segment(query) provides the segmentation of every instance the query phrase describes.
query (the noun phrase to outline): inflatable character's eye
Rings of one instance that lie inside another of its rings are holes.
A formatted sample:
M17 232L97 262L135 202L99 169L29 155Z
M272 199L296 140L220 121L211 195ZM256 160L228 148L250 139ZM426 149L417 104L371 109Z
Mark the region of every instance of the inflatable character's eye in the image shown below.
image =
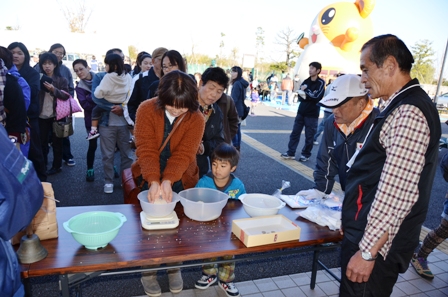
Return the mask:
M334 8L328 8L323 14L321 19L321 23L324 25L328 25L333 19L336 13L336 9Z

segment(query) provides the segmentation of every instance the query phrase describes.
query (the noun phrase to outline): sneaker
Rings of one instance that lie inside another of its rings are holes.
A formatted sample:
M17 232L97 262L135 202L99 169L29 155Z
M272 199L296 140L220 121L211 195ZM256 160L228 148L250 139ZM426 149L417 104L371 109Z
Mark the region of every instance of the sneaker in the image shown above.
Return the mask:
M295 159L295 156L291 156L286 153L282 153L284 154L281 154L281 157L284 159Z
M427 259L423 258L417 257L417 253L416 255L415 253L411 259L411 264L414 268L417 273L418 274L422 277L428 279L433 279L434 277L433 273L431 271L428 266L427 261Z
M240 296L238 289L235 286L233 282L228 282L228 283L220 281L218 281L218 287L219 287L225 292L227 296L232 297L236 297Z
M113 193L113 191L114 185L112 184L105 184L104 187L104 193L109 193L107 194Z
M141 282L143 286L145 293L149 296L154 297L161 296L161 289L157 280L157 274L153 274L149 275L143 275L141 278Z
M96 138L100 136L99 132L97 131L99 130L91 130L88 135L86 139L87 140L91 140Z
M203 274L200 280L196 281L195 286L196 288L201 289L207 289L210 285L214 284L217 280L217 276L215 275L209 275Z
M313 143L314 145L318 145L320 143L318 141L314 141Z
M306 157L302 155L301 156L299 159L300 162L305 162L309 160L309 157Z
M67 159L69 160L65 160L65 164L68 166L75 166L76 164L76 162L72 159Z
M183 282L180 269L175 269L173 270L169 270L167 271L168 275L169 285L169 290L170 288L171 293L175 294L181 292L183 289Z
M86 181L89 182L93 182L94 180L94 169L89 169L88 171L87 169L86 177Z

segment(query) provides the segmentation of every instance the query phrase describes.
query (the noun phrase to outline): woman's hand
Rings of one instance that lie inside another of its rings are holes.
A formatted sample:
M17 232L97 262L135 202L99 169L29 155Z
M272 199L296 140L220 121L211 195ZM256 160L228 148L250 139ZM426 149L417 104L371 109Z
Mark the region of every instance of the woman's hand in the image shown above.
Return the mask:
M173 193L172 188L171 181L167 180L164 180L161 185L161 195L164 200L169 203L172 201Z
M203 155L205 150L203 142L201 142L201 144L199 146L197 153L197 155Z
M161 193L161 188L158 182L152 182L148 190L148 197L147 195L148 200L150 203L154 203L155 199L157 199L160 197Z
M55 88L54 87L51 83L45 82L43 83L44 85L47 89L49 91L50 91L52 94Z

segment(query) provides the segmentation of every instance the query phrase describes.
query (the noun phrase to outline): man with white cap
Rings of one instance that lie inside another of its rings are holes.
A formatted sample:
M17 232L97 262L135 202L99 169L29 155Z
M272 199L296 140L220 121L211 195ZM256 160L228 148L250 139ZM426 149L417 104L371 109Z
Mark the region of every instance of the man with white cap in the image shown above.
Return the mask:
M321 106L332 109L333 114L329 116L325 123L324 132L316 160L316 167L314 173L314 177L315 185L313 189L305 190L297 193L309 199L322 198L331 192L335 181L335 176L338 175L342 190L345 190L347 164L350 159L361 147L375 118L379 114L379 110L375 108L373 102L367 95L368 90L366 89L359 76L354 74L348 74L338 78L331 84L329 92L319 103Z

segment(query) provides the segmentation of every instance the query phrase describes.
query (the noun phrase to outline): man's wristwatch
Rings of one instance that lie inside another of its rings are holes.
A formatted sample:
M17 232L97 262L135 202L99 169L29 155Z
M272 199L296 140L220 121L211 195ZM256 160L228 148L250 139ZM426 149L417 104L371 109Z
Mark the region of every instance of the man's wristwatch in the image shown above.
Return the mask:
M372 256L370 252L371 251L367 251L365 252L361 252L361 255L364 260L369 261L374 261L377 257L378 256L372 257Z

